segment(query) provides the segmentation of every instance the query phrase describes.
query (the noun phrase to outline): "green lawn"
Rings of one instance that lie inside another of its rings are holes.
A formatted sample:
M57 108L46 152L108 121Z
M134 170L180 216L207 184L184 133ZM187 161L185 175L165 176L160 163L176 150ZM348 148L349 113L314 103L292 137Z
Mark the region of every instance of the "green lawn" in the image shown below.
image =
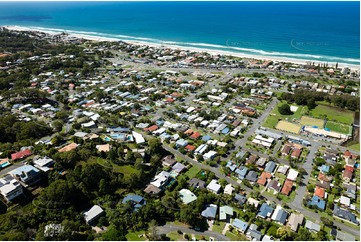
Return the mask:
M169 237L171 241L178 241L182 240L180 241L186 240L183 238L183 234L180 234L176 231L171 231L173 232L169 232L167 235L167 237ZM190 235L189 235L190 237L192 236Z
M128 178L132 176L134 174L139 174L139 171L132 166L130 165L118 165L108 160L98 157L93 157L89 159L89 163L97 163L104 167L109 168L113 168L114 173L115 172L124 174L124 176Z
M326 115L328 119L328 120L337 122L349 125L353 123L354 117L354 112L334 107L326 105L318 105L317 107L310 111L311 116L315 117L316 118L324 118L324 115Z
M184 174L190 178L190 179L195 177L197 173L202 169L197 166L193 166Z
M352 150L357 151L359 152L360 150L360 143L355 143L357 144L353 144L349 146L346 146Z
M126 234L126 237L128 241L144 241L146 240L145 236L141 236L141 237L138 236L145 233L145 231L135 231L133 232L128 232L128 234Z
M220 224L218 225L213 224L212 231L217 232L221 234L222 234L223 230L225 226L225 222L219 222L221 221L218 222L216 222Z
M329 128L332 131L344 134L351 134L352 132L352 127L350 125L340 124L342 123L337 123L332 121L328 121L325 126L325 128Z
M248 240L246 236L242 234L236 234L237 232L234 233L227 231L226 236L232 241L246 241Z
M278 111L278 107L288 102L284 101L282 101L278 103L278 104L271 112L263 124L264 127L274 128L280 119L285 120L292 121L292 119L300 119L303 114L308 110L307 107L300 106L299 105L297 110L294 114L290 115L281 115ZM296 105L289 105L292 106L298 106Z

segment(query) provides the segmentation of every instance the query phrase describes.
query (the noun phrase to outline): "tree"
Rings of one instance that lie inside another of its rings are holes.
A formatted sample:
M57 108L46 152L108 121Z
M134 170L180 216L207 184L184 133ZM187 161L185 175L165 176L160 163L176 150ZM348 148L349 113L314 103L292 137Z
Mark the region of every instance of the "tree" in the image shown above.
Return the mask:
M107 231L102 234L102 239L105 241L122 241L126 240L126 239L123 233L119 230L113 225L110 225L107 230Z
M52 125L53 129L57 132L60 132L62 130L64 123L62 120L58 119L56 121L55 119L52 123Z
M282 104L279 108L278 106L278 110L280 114L285 115L289 115L293 114L290 109L290 106L287 104Z
M149 224L148 234L147 234L150 241L155 241L159 240L159 233L157 228L157 224L156 220L151 220Z

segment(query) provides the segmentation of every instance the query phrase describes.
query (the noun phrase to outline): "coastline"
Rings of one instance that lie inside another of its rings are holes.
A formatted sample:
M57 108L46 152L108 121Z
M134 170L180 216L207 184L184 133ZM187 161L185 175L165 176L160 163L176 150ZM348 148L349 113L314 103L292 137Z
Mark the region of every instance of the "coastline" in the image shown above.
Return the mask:
M123 41L123 42L135 45L144 45L152 47L162 47L172 49L176 49L187 50L197 52L206 52L212 55L227 55L231 56L257 60L267 60L288 63L299 65L304 65L308 62L312 62L316 65L323 65L326 61L320 61L309 59L301 59L285 57L264 55L255 55L233 51L223 50L204 48L200 48L180 45L168 43L160 43L146 42L147 38L138 38L140 39L144 39L144 41L140 40L130 40L119 37L119 38L100 36L90 35L94 32L86 32L78 31L79 33L67 33L71 36L88 40L95 41ZM67 32L67 30L57 30L49 28L35 27L30 27L14 26L1 26L0 27L4 27L10 30L19 31L28 31L41 32L49 34L58 34L62 32ZM328 60L328 66L333 68L337 65L335 64L338 63L338 67L347 67L354 71L360 71L360 65L338 62L330 62ZM134 37L128 36L132 38Z

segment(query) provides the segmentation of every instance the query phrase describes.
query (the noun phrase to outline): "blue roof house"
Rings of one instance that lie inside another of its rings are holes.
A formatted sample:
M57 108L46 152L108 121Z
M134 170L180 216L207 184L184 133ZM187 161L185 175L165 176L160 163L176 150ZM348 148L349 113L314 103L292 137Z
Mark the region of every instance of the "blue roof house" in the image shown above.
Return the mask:
M206 218L210 220L214 220L216 218L217 208L218 208L217 205L211 204L209 204L206 208L206 209L201 212L201 215Z
M313 205L318 207L319 209L324 210L325 210L326 204L326 202L325 201L320 199L319 197L314 195L311 200L308 204L312 206Z
M274 169L275 171L276 166L275 162L271 161L269 161L266 165L264 171L271 173L273 173Z
M245 233L248 227L248 223L245 222L237 218L236 217L232 224L235 228L244 233Z
M260 217L265 219L269 217L271 217L272 214L274 210L274 208L272 208L269 204L265 203L263 203L257 215L257 217Z

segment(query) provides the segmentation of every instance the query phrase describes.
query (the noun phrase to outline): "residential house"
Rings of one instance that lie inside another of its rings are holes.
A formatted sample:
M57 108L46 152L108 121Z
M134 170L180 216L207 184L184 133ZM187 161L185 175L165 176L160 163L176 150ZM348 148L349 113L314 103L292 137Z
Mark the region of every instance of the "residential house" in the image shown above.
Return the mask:
M248 227L248 223L245 222L237 218L233 221L232 226L235 228L239 231L243 233L245 233Z
M244 196L240 194L236 194L234 197L234 199L239 205L243 205L247 200L246 196Z
M312 232L315 232L316 233L320 231L321 227L320 225L309 220L306 220L305 227L307 229Z
M214 158L217 154L217 152L215 151L208 151L207 153L203 155L204 160L210 160Z
M35 167L45 172L47 172L53 168L51 168L54 164L55 163L53 159L46 157L38 159L34 161L33 162Z
M266 172L264 171L260 176L257 181L258 184L264 186L265 186L267 182L272 176L272 174L268 172Z
M60 152L66 152L76 149L76 147L79 145L75 143L70 143L72 144L67 145L57 151Z
M171 176L169 172L163 171L156 175L150 183L150 184L155 186L162 190L168 185Z
M205 182L197 178L192 178L188 183L191 187L196 188L205 188Z
M218 206L214 204L210 204L206 206L206 209L201 212L201 216L202 216L209 220L214 220L216 219L216 215Z
M94 206L84 213L84 217L87 224L92 225L96 222L97 219L103 215L104 215L104 211L100 206L96 205L94 205Z
M40 181L41 177L41 175L40 171L36 168L30 165L23 165L9 172L10 175L12 176L24 185L25 187L34 185L35 184Z
M268 188L269 191L273 191L274 193L275 194L279 192L281 187L280 188L280 184L277 180L273 180L269 183Z
M300 156L302 152L302 150L297 148L294 148L291 154L291 158L295 159L299 159Z
M258 179L258 174L254 171L251 170L246 176L246 179L250 181L251 182L256 182Z
M266 165L265 169L263 170L266 172L273 173L273 171L274 171L276 167L276 163L272 161L269 161Z
M261 241L262 235L262 233L258 230L258 226L255 224L251 224L248 229L246 235L250 240L259 241Z
M275 209L271 218L273 220L278 223L283 225L283 223L284 225L288 216L287 210L286 212L281 206L277 205L276 209Z
M288 144L285 144L282 149L281 154L281 155L286 156L290 153L292 146Z
M325 210L326 204L326 202L318 197L319 196L314 195L311 200L311 201L308 202L308 204L312 206L316 206L317 208L321 210Z
M109 152L111 148L111 145L109 144L103 144L101 145L96 145L96 150L97 148L98 152Z
M176 160L172 157L174 156L169 155L167 156L165 156L162 160L162 165L165 167L169 167L173 166L176 162Z
M208 184L207 188L208 190L216 194L218 194L221 188L221 186L216 179L214 179Z
M355 214L354 214L347 210L341 208L336 205L334 206L333 215L349 221L358 225L359 225L359 222L358 222L356 217Z
M299 225L302 225L304 218L303 214L300 214L292 213L289 218L288 221L287 226L289 226L290 227L292 231L297 232Z
M11 154L11 159L14 161L25 158L31 155L32 154L31 150L27 149Z
M197 198L197 197L194 193L187 189L182 189L179 191L180 197L180 198L184 204L188 204L196 200Z
M179 174L186 169L185 165L184 165L181 163L177 162L172 168L172 172L173 171L178 174Z
M314 195L319 197L320 198L324 198L325 196L325 189L321 187L316 186Z
M233 208L229 206L221 206L219 209L219 220L222 221L229 221L233 216Z
M287 179L286 180L283 185L281 192L283 194L287 196L289 195L292 190L293 186L293 182Z
M14 178L10 175L8 175L10 174L6 175L0 179L0 191L1 195L5 198L5 200L9 202L13 200L19 196L23 194L23 189L20 183Z
M224 189L224 194L232 195L232 193L234 189L231 184L227 184Z
M243 180L245 178L248 171L248 168L243 166L241 166L235 170L235 172L238 176L239 179Z
M331 235L335 236L335 239L338 241L356 241L356 238L353 236L345 232L332 228L331 233Z
M257 217L260 217L264 219L271 217L272 214L274 210L273 206L272 208L268 203L263 203L260 208L258 214L257 212Z
M298 176L299 172L291 168L288 173L287 178L288 179L292 181L296 181L296 180Z
M258 208L260 201L257 200L253 198L249 198L247 202L249 203L247 204L254 206L256 208Z
M277 172L282 174L286 175L289 168L289 166L287 165L280 165L277 170Z
M353 171L352 173L349 169L345 169L342 174L342 177L345 182L349 182L351 181L353 176ZM347 165L346 168L348 167Z
M131 203L131 204L133 207L133 211L135 211L139 210L142 206L146 204L146 203L145 199L141 196L133 194L129 194L122 200L122 204Z

